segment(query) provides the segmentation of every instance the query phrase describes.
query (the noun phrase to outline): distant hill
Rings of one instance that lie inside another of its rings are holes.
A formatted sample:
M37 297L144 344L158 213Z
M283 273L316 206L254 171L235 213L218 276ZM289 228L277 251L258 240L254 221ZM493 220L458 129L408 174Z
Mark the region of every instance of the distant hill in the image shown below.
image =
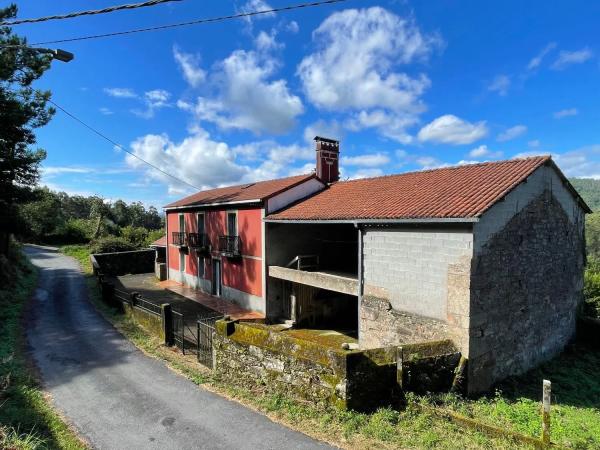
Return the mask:
M591 209L595 212L600 210L600 180L595 179L583 178L571 178L569 180L581 196Z

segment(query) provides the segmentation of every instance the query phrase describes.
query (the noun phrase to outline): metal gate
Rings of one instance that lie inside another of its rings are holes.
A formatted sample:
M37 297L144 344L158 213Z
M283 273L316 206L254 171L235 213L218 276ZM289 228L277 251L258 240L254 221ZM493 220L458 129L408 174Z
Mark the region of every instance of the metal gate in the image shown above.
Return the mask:
M223 318L222 314L215 315L198 319L197 324L197 340L198 344L197 351L198 361L205 366L209 368L214 368L213 355L213 337L215 330L215 322Z

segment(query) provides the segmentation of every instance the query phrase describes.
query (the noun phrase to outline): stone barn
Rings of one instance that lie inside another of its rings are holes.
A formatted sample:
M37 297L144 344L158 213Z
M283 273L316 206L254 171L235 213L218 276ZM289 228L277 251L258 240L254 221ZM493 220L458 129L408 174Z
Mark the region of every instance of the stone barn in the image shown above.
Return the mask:
M574 335L578 308L582 300L584 260L584 215L591 211L549 156L534 157L445 168L366 179L334 182L311 196L265 217L267 242L265 252L268 269L266 314L269 320L316 327L337 327L357 334L359 347L366 349L451 338L468 361L468 391L481 392L508 375L520 373L559 353Z

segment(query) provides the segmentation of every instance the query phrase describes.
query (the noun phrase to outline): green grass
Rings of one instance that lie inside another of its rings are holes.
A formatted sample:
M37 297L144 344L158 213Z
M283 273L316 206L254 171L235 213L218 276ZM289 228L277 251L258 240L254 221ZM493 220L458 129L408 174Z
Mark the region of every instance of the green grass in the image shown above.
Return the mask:
M460 427L411 406L403 412L383 408L372 414L346 412L320 407L281 394L275 394L249 386L226 383L197 364L166 348L135 324L101 302L95 279L89 275L88 280L92 299L101 312L126 336L147 354L165 361L173 368L198 384L248 405L293 428L344 447L363 448L466 448L470 449L489 448L520 448L524 446L508 439L493 438L473 430ZM579 449L600 448L600 350L578 343L561 355L527 374L506 380L493 395L476 399L466 399L452 394L411 397L415 403L440 406L487 424L534 437L539 437L541 429L540 401L542 379L550 379L553 384L551 423L551 440L563 447ZM91 273L88 253L84 246L71 246L62 250L78 259L87 273Z
M410 406L404 411L383 408L371 414L343 411L298 400L283 393L273 393L254 385L236 384L222 380L212 372L205 369L192 358L186 357L162 345L156 337L152 336L128 318L102 303L95 278L91 274L89 255L85 246L68 246L61 249L65 254L73 256L79 260L86 275L91 299L98 310L123 334L148 355L164 361L173 369L196 384L246 405L289 427L344 448L363 449L390 449L405 448L426 449L430 448L443 449L495 449L528 448L508 438L494 438L474 430L464 428Z
M551 436L553 442L565 447L579 449L600 448L600 350L585 344L575 344L562 354L537 368L521 376L508 379L501 383L494 395L472 400L468 400L452 395L442 395L434 397L421 397L421 401L440 405L480 421L531 436L539 436L541 431L540 406L543 379L549 379L552 383Z
M43 392L33 376L24 351L24 344L22 315L24 308L36 285L37 273L32 266L23 256L19 256L16 261L11 262L15 271L15 275L10 283L3 285L0 291L0 362L0 448L15 449L82 449L86 447L47 402Z

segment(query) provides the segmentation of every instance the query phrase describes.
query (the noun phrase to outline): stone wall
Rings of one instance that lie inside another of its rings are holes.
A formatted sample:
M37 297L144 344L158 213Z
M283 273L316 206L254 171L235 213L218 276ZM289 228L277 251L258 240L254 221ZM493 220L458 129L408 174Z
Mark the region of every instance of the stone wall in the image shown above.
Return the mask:
M393 309L389 301L381 298L370 296L364 296L361 303L360 320L360 340L361 348L373 348L435 340L447 339L448 335L448 327L445 322L399 311Z
M364 234L363 263L364 271L365 295L371 295L388 300L393 309L446 321L447 299L447 280L448 266L463 258L472 256L472 234L469 224L439 227L425 226L417 228L378 228L366 229Z
M583 234L583 212L578 215L568 206L565 212L565 198L560 201L547 188L527 204L519 206L519 212L507 221L505 226L493 234L485 234L486 240L478 249L471 263L470 303L465 313L468 319L469 392L484 391L494 382L512 374L521 373L560 352L575 333L577 309L582 299L583 275L585 252ZM487 233L488 224L483 223L482 232Z
M155 252L152 248L143 250L120 252L97 254L91 255L92 264L96 272L98 270L105 275L118 276L128 274L150 273L154 272Z
M215 353L215 370L223 377L237 383L241 381L275 392L283 392L318 403L328 403L343 409L372 410L378 407L397 404L401 397L401 384L398 377L398 358L400 354L401 381L406 389L418 389L432 391L450 386L456 364L460 356L450 341L413 344L399 348L394 346L365 350L348 350L338 349L315 342L295 338L261 324L241 323L223 320L217 322L213 344Z

